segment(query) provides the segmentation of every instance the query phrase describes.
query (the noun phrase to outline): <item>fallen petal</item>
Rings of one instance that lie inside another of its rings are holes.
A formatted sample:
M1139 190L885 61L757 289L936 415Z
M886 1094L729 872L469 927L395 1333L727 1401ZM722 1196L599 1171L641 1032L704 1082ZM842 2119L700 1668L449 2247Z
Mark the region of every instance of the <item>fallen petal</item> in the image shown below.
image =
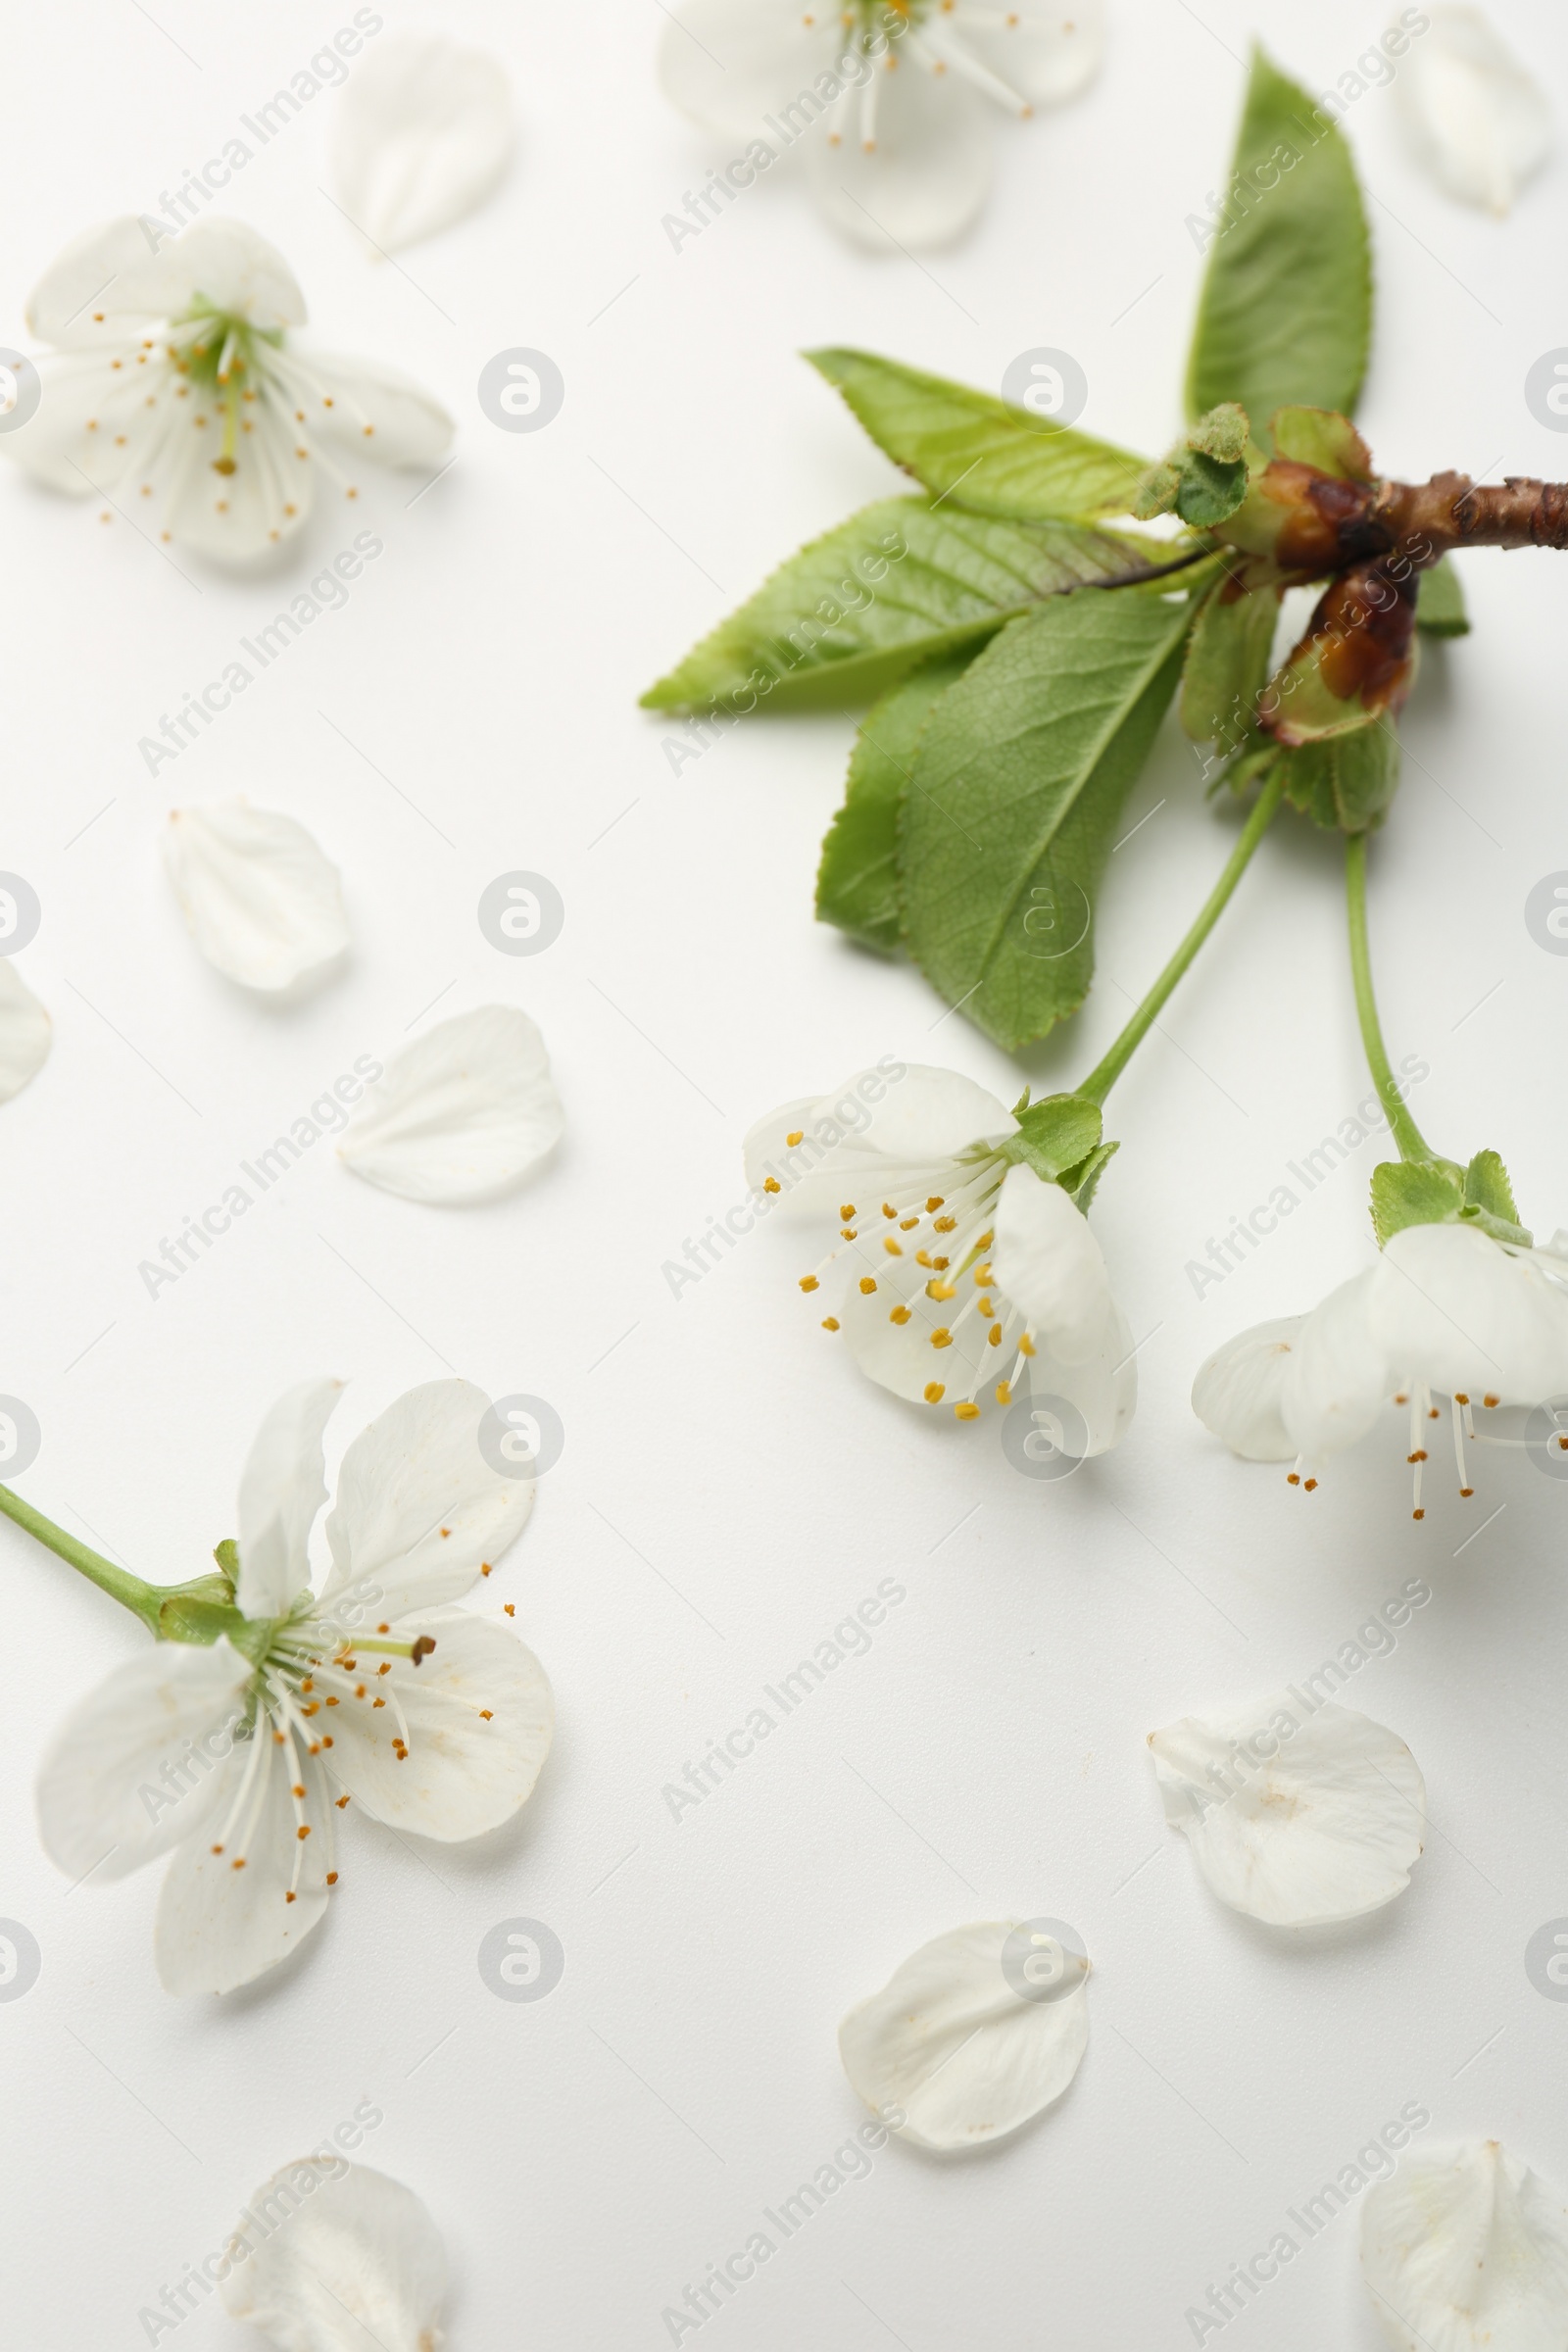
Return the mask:
M394 1059L344 1135L338 1153L357 1175L407 1200L465 1205L495 1198L523 1181L558 1143L564 1124L541 1034L532 1020L518 1009L493 1005L475 1009L438 1025Z
M1167 1821L1187 1836L1200 1871L1219 1898L1240 1912L1274 1925L1307 1926L1353 1918L1382 1906L1407 1887L1411 1868L1423 1850L1426 1821L1424 1781L1409 1750L1396 1735L1357 1712L1287 1690L1215 1719L1186 1718L1149 1737Z
M283 2167L252 2196L228 2249L233 2266L224 2279L223 2296L228 2315L258 2327L281 2352L440 2352L444 2339L439 2321L449 2282L444 2241L422 2201L399 2181L337 2157L311 2156Z
M288 816L234 801L172 811L166 839L166 860L190 932L199 950L216 968L249 989L273 994L327 969L347 951L349 933L338 872L304 827Z
M1558 2352L1568 2337L1568 2210L1560 2193L1494 2140L1410 2152L1393 2178L1368 2189L1362 2207L1361 2257L1363 2276L1390 2342L1400 2352Z
M981 2146L1018 2129L1061 2096L1078 2070L1088 2042L1087 1958L1053 1930L1056 1923L1003 1921L968 1924L925 1943L901 1964L884 1987L849 2013L840 2028L839 2046L844 2069L857 2093L902 2136L926 2149L952 2151Z
M503 177L513 148L514 128L508 78L498 61L486 54L434 34L399 38L368 53L339 98L332 136L335 183L346 214L373 244L388 254L438 232L476 209Z
M49 1013L27 988L11 960L0 958L0 1102L8 1102L26 1086L47 1058L53 1038Z
M1433 7L1429 31L1413 41L1397 79L1406 118L1425 162L1442 186L1455 197L1499 215L1507 213L1522 186L1544 159L1551 143L1550 111L1543 90L1521 66L1480 10L1465 6Z
M1255 1326L1225 1343L1205 1360L1194 1381L1192 1406L1204 1425L1242 1458L1258 1461L1290 1460L1298 1449L1284 1425L1281 1408L1286 1368L1304 1318L1296 1315Z

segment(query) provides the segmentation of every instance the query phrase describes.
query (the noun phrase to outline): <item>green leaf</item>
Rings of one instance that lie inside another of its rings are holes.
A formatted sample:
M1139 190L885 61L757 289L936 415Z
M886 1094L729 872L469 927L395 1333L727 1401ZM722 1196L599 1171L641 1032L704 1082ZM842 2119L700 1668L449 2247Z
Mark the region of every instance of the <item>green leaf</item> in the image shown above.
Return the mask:
M948 496L968 510L1019 519L1087 519L1128 514L1137 479L1149 461L974 389L856 349L815 350L805 355L839 391L873 441L934 495Z
M1194 528L1210 528L1227 519L1243 503L1248 489L1248 468L1245 459L1225 462L1197 450L1189 451L1181 464L1174 508L1180 518Z
M918 738L938 700L967 667L969 656L958 653L925 664L898 684L874 706L859 728L850 763L845 800L824 840L816 886L815 915L871 948L892 956L901 948L902 914L898 881L898 813L908 780Z
M912 497L870 506L786 561L758 593L641 699L645 708L702 710L717 706L743 715L765 700L771 709L842 707L871 701L923 662L959 651L973 651L1007 620L1038 602L1083 584L1115 580L1169 560L1168 544L1066 522L1011 524Z
M906 945L942 994L1004 1046L1016 1047L1042 1035L1080 1004L1092 978L1092 903L1125 802L1175 687L1192 606L1150 597L1081 596L1056 600L1012 622L941 701L919 744L900 832Z
M1371 1184L1373 1225L1380 1250L1395 1233L1411 1225L1456 1222L1463 1202L1463 1191L1457 1174L1444 1163L1415 1161L1382 1163L1374 1168Z
M1238 401L1258 420L1296 403L1351 414L1364 376L1371 325L1371 270L1366 222L1348 147L1339 129L1313 108L1311 99L1256 48L1231 172L1216 219L1206 224L1190 215L1189 227L1212 230L1188 374L1188 410L1196 416L1225 401Z
M1003 1156L1032 1168L1036 1174L1049 1181L1058 1180L1068 1169L1077 1169L1100 1145L1102 1131L1102 1113L1098 1103L1071 1094L1059 1094L1043 1099L1017 1111L1018 1132L1002 1147Z
M1298 748L1282 750L1279 756L1286 771L1286 798L1302 813L1326 829L1358 834L1381 824L1397 787L1400 756L1397 736L1392 724L1384 722Z
M1425 633L1441 638L1460 637L1469 633L1470 627L1458 573L1449 557L1445 556L1434 565L1420 572L1418 585L1417 627Z
M1294 405L1278 411L1269 421L1277 456L1309 466L1338 479L1369 484L1374 480L1370 454L1359 432L1347 416L1335 411Z
M1228 583L1222 580L1203 602L1188 647L1182 685L1180 712L1183 727L1192 740L1239 744L1255 721L1258 699L1266 682L1280 600L1268 587L1238 595L1227 595Z

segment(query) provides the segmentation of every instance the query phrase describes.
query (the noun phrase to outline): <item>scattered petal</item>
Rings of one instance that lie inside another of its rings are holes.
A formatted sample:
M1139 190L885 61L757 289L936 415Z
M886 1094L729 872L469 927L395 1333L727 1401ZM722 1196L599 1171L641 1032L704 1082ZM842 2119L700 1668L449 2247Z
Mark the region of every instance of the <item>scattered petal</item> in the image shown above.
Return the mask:
M1261 1324L1223 1344L1201 1366L1193 1385L1192 1404L1200 1421L1242 1458L1258 1461L1289 1460L1298 1450L1281 1419L1281 1402L1287 1365L1304 1318L1296 1315Z
M491 1005L445 1020L394 1058L382 1080L368 1089L365 1105L346 1132L338 1153L354 1172L384 1190L418 1201L465 1204L491 1200L512 1189L536 1168L560 1139L564 1124L541 1034L532 1020L518 1009Z
M1453 196L1500 216L1508 213L1521 187L1543 161L1551 144L1551 117L1544 94L1516 59L1482 11L1468 6L1432 7L1430 30L1414 42L1397 77L1405 114L1427 165L1443 187Z
M344 955L350 939L338 873L304 827L290 817L234 801L172 811L165 841L168 867L194 942L213 966L249 989L273 993L322 973Z
M447 227L476 209L504 176L513 148L514 128L508 78L497 60L436 33L397 38L368 53L337 102L332 148L335 182L344 211L373 245L390 254Z
M28 1084L47 1058L53 1038L49 1013L25 986L12 959L0 959L0 1102L9 1102Z
M279 2352L438 2352L445 2339L439 2322L448 2287L448 2264L442 2239L423 2202L404 2185L370 2169L314 2154L282 2168L253 2195L229 2248L234 2261L223 2282L223 2301L230 2316L259 2328Z
M1390 2342L1400 2352L1558 2352L1568 2337L1568 2209L1558 2191L1494 2140L1409 2152L1394 2177L1367 2190L1361 2216L1361 2261L1364 2278Z
M1307 1926L1354 1918L1382 1906L1407 1887L1411 1868L1423 1850L1426 1821L1424 1782L1409 1749L1396 1735L1357 1712L1287 1690L1218 1719L1185 1718L1149 1738L1167 1821L1187 1836L1200 1870L1214 1892L1232 1908L1273 1925Z
M978 2147L1016 2130L1061 2096L1077 2072L1088 2041L1087 1961L1053 1945L1065 1970L1049 1995L1034 1989L1018 1962L1019 1942L1031 1924L1008 1921L973 1923L932 1939L904 1961L883 1988L849 2013L840 2029L840 2056L850 2082L875 2114L903 2111L900 2135L926 2149L950 2151Z

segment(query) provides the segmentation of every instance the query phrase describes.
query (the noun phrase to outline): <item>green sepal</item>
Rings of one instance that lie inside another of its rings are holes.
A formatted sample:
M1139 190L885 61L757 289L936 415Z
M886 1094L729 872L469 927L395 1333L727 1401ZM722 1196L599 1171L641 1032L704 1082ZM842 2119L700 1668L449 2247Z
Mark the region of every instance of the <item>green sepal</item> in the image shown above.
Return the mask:
M210 1647L225 1634L238 1647L250 1622L232 1603L223 1579L207 1578L172 1594L160 1607L155 1631L158 1639Z
M1400 759L1399 741L1394 727L1386 722L1295 748L1281 749L1279 756L1286 777L1286 797L1297 809L1321 828L1349 834L1369 831L1382 823L1398 785Z
M1198 450L1188 452L1182 463L1175 502L1176 514L1193 528L1209 529L1226 520L1241 506L1247 494L1248 470L1246 460L1222 461Z
M1337 411L1292 405L1277 411L1270 421L1276 456L1311 466L1338 479L1369 485L1374 479L1371 457L1364 440L1348 417Z
M1017 1164L1026 1165L1045 1180L1055 1181L1082 1165L1100 1145L1102 1132L1102 1112L1097 1103L1069 1093L1051 1096L1029 1104L1027 1093L1015 1110L1019 1129L999 1148L1002 1156Z
M1533 1236L1521 1223L1506 1166L1494 1151L1485 1150L1472 1156L1463 1178L1464 1204L1460 1214L1464 1221L1477 1223L1494 1239L1530 1248Z
M1196 421L1186 437L1174 444L1164 459L1148 468L1138 483L1132 513L1143 520L1173 511L1193 528L1205 529L1224 521L1240 508L1248 493L1249 421L1245 411L1234 403L1221 403Z
M240 1570L239 1550L236 1539L224 1539L215 1547L213 1556L229 1588L228 1597L231 1598L238 1582Z
M1417 627L1425 633L1442 639L1468 635L1470 627L1458 573L1449 557L1445 556L1434 565L1420 572L1418 587Z
M1464 1200L1463 1180L1452 1163L1434 1161L1381 1162L1373 1171L1371 1182L1372 1220L1379 1249L1383 1249L1396 1232L1414 1225L1457 1222Z
M1087 1213L1104 1167L1120 1147L1117 1140L1108 1140L1102 1143L1073 1168L1064 1171L1059 1180L1062 1189L1068 1193L1081 1212Z

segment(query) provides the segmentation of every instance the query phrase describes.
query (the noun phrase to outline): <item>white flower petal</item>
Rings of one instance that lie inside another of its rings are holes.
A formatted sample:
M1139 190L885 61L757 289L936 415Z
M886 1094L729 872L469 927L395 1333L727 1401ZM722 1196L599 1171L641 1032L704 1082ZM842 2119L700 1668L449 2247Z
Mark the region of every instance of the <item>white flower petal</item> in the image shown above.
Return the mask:
M334 1724L333 1770L345 1788L374 1819L449 1843L477 1837L510 1819L531 1793L551 1744L554 1727L553 1697L543 1668L532 1652L509 1630L460 1609L437 1609L401 1617L395 1627L400 1640L429 1634L437 1646L416 1668L394 1663L391 1677L367 1678L367 1699L345 1698ZM373 1709L373 1698L390 1692L396 1703ZM394 1750L393 1739L407 1741L403 1757Z
M1281 1377L1281 1416L1296 1448L1312 1462L1354 1444L1369 1431L1394 1393L1396 1373L1371 1332L1371 1301L1381 1269L1375 1266L1335 1289L1303 1321Z
M1304 1926L1350 1919L1382 1906L1405 1889L1425 1837L1425 1790L1421 1774L1404 1742L1384 1727L1329 1700L1310 1711L1308 1698L1286 1690L1217 1719L1187 1718L1149 1737L1167 1821L1187 1835L1200 1870L1214 1892L1233 1909L1274 1925Z
M282 2352L441 2352L444 2337L439 2323L449 2279L444 2244L425 2206L410 2189L375 2171L317 2154L282 2168L253 2195L229 2250L235 2258L223 2283L223 2301L230 2318L251 2322Z
M374 246L391 253L447 227L477 208L499 183L510 160L514 131L508 77L497 59L436 34L397 37L368 52L337 101L332 136L333 176L343 209Z
M957 1304L932 1300L925 1295L931 1273L908 1254L880 1263L866 1258L875 1271L862 1275L862 1258L853 1255L840 1312L843 1337L860 1370L906 1401L939 1404L948 1412L956 1400L967 1397L984 1373L1003 1380L1010 1368L1012 1358L989 1348L986 1325L973 1313L954 1330L950 1347L933 1348L932 1333L948 1326ZM908 1320L898 1324L891 1320L894 1306L908 1308ZM877 1288L866 1294L859 1288L862 1279L872 1280ZM935 1384L943 1394L927 1399L926 1389Z
M814 8L797 0L679 0L662 27L658 60L659 80L666 97L706 130L738 143L764 135L764 117L803 102L809 121L820 111L820 100L810 93L817 75L833 66L846 36L837 1Z
M1434 6L1429 29L1412 43L1396 76L1401 105L1423 158L1443 187L1455 197L1500 215L1508 211L1522 186L1544 159L1551 144L1551 116L1545 96L1479 9L1465 6Z
M1046 1406L1044 1423L1048 1433L1069 1456L1081 1449L1081 1458L1092 1458L1113 1449L1124 1437L1135 1412L1137 1400L1137 1362L1132 1333L1120 1308L1112 1302L1112 1310L1095 1353L1068 1361L1058 1356L1043 1335L1027 1373L1027 1394L1032 1407ZM1053 1398L1071 1408L1066 1416L1055 1412ZM1059 1434L1053 1425L1061 1422Z
M516 1186L537 1167L563 1135L564 1119L539 1029L521 1010L492 1004L446 1020L396 1056L344 1135L338 1153L356 1174L391 1193L416 1200L462 1205L493 1199Z
M0 959L0 1102L9 1102L26 1086L46 1060L51 1048L52 1031L49 1013L27 988L11 959Z
M229 1741L225 1735L252 1676L250 1665L222 1639L210 1648L161 1642L130 1659L75 1706L56 1732L40 1767L37 1790L40 1835L50 1857L74 1881L93 1871L111 1879L130 1872L199 1829L216 1802Z
M1117 1314L1103 1256L1087 1220L1060 1186L1043 1179L1027 1166L1013 1165L1003 1182L996 1211L994 1260L998 1286L1050 1343L1053 1355L1064 1365L1082 1362L1102 1353Z
M196 946L217 968L249 989L280 992L333 964L347 950L349 936L339 875L308 831L293 818L235 800L172 811L164 843L169 870Z
M1398 2352L1559 2352L1568 2337L1568 2208L1558 2191L1494 2140L1410 2150L1393 2178L1370 2187L1360 2213L1362 2273L1389 2339Z
M833 1094L787 1102L756 1123L746 1137L744 1150L747 1183L760 1190L771 1174L791 1206L818 1213L876 1189L879 1193L904 1169L911 1179L938 1170L981 1138L1012 1134L1017 1123L989 1091L956 1071L892 1062L854 1071Z
M270 368L305 411L306 428L313 441L332 444L336 463L371 462L388 466L422 467L438 466L452 443L456 424L447 410L415 379L386 363L310 350L293 349L269 361Z
M1281 1409L1286 1369L1305 1318L1298 1316L1262 1323L1226 1342L1205 1360L1195 1380L1191 1402L1200 1419L1237 1454L1248 1460L1273 1461L1293 1459L1298 1448L1284 1425Z
M1412 1376L1448 1395L1457 1389L1478 1395L1494 1394L1508 1403L1535 1403L1568 1389L1568 1296L1527 1252L1512 1253L1473 1227L1419 1224L1394 1234L1382 1254L1369 1301L1368 1322L1373 1339L1396 1377Z
M245 1616L264 1619L284 1614L310 1582L307 1539L326 1495L321 1434L341 1392L341 1382L321 1379L293 1387L270 1408L258 1432L240 1479L237 1509L239 1561L236 1601Z
M218 467L220 413L212 404L177 403L177 423L143 450L135 427L129 440L127 471L139 499L144 484L150 488L161 523L173 538L220 563L247 563L299 532L313 506L318 463L299 439L297 429L270 387L250 411L236 446L233 472L223 473ZM103 482L99 455L92 457L95 484Z
M831 133L816 133L808 142L808 167L816 201L831 223L852 241L880 252L940 247L953 243L973 223L989 193L992 177L990 131L984 101L951 72L938 76L917 59L895 48L876 72L875 145L866 150L860 96L853 92L834 110Z
M300 1840L291 1783L293 1748L278 1748L265 1720L255 1740L237 1744L203 1833L182 1841L172 1856L159 1898L154 1947L161 1982L171 1993L228 1992L252 1981L292 1954L320 1918L326 1908L334 1802L317 1758L297 1759L310 1837ZM240 1807L233 1831L217 1852L212 1848L236 1802Z
M123 216L81 234L63 250L33 289L24 313L30 332L58 348L89 348L122 339L136 322L174 318L199 297L266 331L302 322L306 317L305 300L287 265L273 247L244 222L225 217L198 220L175 239L160 238L133 216Z
M1004 12L987 0L958 0L947 22L956 40L1030 105L1059 105L1077 96L1098 73L1103 52L1104 28L1101 0L1011 0Z
M1088 2041L1087 1963L1068 1957L1072 1987L1055 1998L1037 1998L1017 1989L1018 1971L1004 1962L1020 1922L1003 1921L969 1924L933 1939L906 1958L882 1989L850 2012L840 2028L840 2057L853 2087L875 2113L903 2110L900 2135L927 2149L950 2151L979 2147L1022 2126L1062 2095L1078 2070Z
M519 1534L534 1503L534 1480L498 1472L480 1451L479 1426L490 1405L482 1391L459 1379L429 1384L403 1395L348 1446L339 1475L337 1499L325 1528L334 1565L319 1598L323 1613L342 1595L352 1595L359 1622L443 1605L460 1597L484 1567L500 1560Z

